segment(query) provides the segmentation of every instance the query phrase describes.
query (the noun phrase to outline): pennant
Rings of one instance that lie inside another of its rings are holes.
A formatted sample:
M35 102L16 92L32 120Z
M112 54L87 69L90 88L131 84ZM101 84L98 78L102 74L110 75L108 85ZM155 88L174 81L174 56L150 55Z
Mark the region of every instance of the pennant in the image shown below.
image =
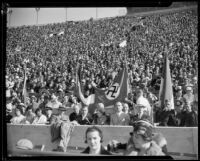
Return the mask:
M165 100L169 100L171 102L171 106L173 106L170 108L174 109L174 104L173 91L172 87L171 76L169 64L168 56L166 53L165 58L163 69L163 72L161 77L161 81L159 95L159 99L161 107L164 107L164 104Z
M64 35L64 31L62 31L57 34L59 36Z
M53 37L54 34L52 32L49 36L49 37Z
M125 40L118 45L123 48L123 47L127 46L127 41Z

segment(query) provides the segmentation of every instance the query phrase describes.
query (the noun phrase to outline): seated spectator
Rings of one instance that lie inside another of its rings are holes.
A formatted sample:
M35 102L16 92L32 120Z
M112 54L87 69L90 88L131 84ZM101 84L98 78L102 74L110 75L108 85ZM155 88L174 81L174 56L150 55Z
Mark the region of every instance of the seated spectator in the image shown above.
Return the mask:
M33 124L46 124L47 120L47 117L46 116L42 114L42 110L39 108L37 108L35 112L36 114L36 115L32 123Z
M147 114L146 107L144 105L140 104L139 104L137 106L136 104L137 112L139 112L135 115L131 115L130 120L130 125L133 125L136 121L146 119L150 120L150 116Z
M44 95L44 98L42 102L40 103L38 108L42 109L42 114L46 114L45 110L48 102L49 100L49 99L48 95Z
M56 115L55 123L56 122L70 122L69 117L66 113L67 110L68 109L62 106L59 106L58 111L58 115Z
M12 106L11 106L7 104L6 107L6 123L11 123L11 119L14 117L11 115L12 110Z
M74 112L71 113L69 117L70 121L77 121L78 118L80 114L80 106L78 105L74 105L73 108Z
M25 116L21 113L23 113L22 108L19 107L21 106L17 106L17 108L15 110L16 117L15 115L10 121L12 124L24 124L25 122Z
M47 104L46 106L52 107L54 109L58 109L61 105L62 107L62 103L58 101L56 96L53 94L52 93L51 99Z
M88 106L84 105L81 109L81 113L78 117L77 120L80 125L91 125L93 120L92 119L89 113L88 112Z
M32 124L34 119L35 119L35 115L36 116L34 112L33 111L33 105L29 105L26 110L26 115L25 113L26 120L26 124Z
M89 145L88 146L82 153L88 154L99 155L103 154L104 155L111 155L111 153L106 150L103 146L102 144L103 140L103 134L101 130L98 127L94 126L93 127L89 127L86 131L85 136L85 143Z
M177 126L177 121L175 116L175 112L172 108L171 110L171 106L172 106L169 100L165 100L165 106L163 110L160 115L161 117L161 123L158 125L163 126Z
M25 115L26 107L24 104L25 103L20 103L19 105L21 108L23 113L21 114Z
M123 111L125 114L129 114L130 110L129 112L129 107L127 103L124 103L123 106Z
M165 154L163 152L161 147L154 141L153 140L152 136L153 128L153 124L152 126L149 122L141 120L135 123L133 133L130 134L132 135L127 144L126 150L124 155L128 155L145 156L164 156Z
M33 95L35 94L31 95L30 99L30 103L31 103L33 107L33 112L34 110L34 113L39 106L39 102L38 104L37 99L35 95Z
M159 104L160 104L160 102L156 102L153 107L153 112L154 114L153 118L154 116L154 123L158 123L158 125L160 121L161 123L161 119L162 115L161 117L162 110Z
M175 97L174 98L174 104L176 116L178 123L179 126L181 119L181 112L184 104L184 100L182 96L182 91L180 88L177 92Z
M104 105L103 103L98 103L97 106L97 108L94 115L93 116L93 120L92 124L97 125L109 125L110 123L110 119L108 115L106 115Z
M188 86L187 88L186 86L186 93L187 94L183 95L183 97L186 103L187 102L191 104L194 102L194 96L192 92L192 87Z
M123 107L121 103L122 102L118 102L116 103L114 109L115 107L115 113L111 115L110 121L110 125L129 125L130 118L128 114L126 114L122 111Z
M165 139L163 135L159 134L154 134L153 131L153 125L146 120L140 120L136 122L135 123L133 126L134 127L133 132L130 133L130 138L129 138L127 143L123 144L115 140L110 141L107 147L109 147L108 149L111 151L116 151L119 149L123 150L124 154L124 155L133 156L162 156L167 155L166 139Z
M198 119L197 121L198 117L197 114L194 109L194 107L193 109L189 102L186 102L185 106L184 107L185 111L182 112L182 117L181 121L180 126L191 127L199 126L198 125Z
M52 108L47 106L45 109L46 113L47 120L47 124L51 124L55 122L56 117L53 113L52 115L52 111L53 109Z

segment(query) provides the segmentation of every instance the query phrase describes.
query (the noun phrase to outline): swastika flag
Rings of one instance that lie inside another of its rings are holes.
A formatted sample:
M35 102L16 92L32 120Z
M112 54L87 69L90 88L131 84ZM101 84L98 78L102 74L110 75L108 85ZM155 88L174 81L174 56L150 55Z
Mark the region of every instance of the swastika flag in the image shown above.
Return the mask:
M101 103L103 103L105 107L113 105L117 102L120 101L124 101L128 94L128 74L126 66L121 69L113 81L112 85L107 89L101 89L94 87L95 89L95 93L94 95L90 95L88 98L84 98L84 97L81 91L81 84L80 84L78 76L77 77L77 95L83 104L89 105L89 110L92 114L95 110L95 108L94 104Z

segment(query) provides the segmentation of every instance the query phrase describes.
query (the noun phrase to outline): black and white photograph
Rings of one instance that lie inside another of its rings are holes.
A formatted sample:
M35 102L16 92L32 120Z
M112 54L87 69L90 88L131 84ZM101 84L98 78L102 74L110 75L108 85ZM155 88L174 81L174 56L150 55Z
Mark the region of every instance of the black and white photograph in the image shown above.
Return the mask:
M7 152L7 157L14 157L55 156L59 157L76 156L93 156L97 158L101 156L126 158L128 156L133 159L139 157L143 158L160 157L171 160L198 160L198 11L198 1L184 1L182 2L171 2L169 6L159 7L144 6L98 7L19 7L7 6L2 12L6 13L5 73L4 77L5 81L5 102L2 108L4 114L5 136Z

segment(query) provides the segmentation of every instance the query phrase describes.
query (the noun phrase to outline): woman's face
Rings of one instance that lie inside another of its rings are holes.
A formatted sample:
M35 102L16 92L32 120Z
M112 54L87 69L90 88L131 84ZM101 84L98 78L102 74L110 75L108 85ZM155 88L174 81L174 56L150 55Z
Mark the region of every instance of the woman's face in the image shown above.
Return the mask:
M100 148L101 144L100 140L101 141L100 135L99 137L99 132L97 131L90 131L92 132L88 132L87 135L87 144L89 145L90 149L95 150Z
M42 111L40 110L38 112L37 110L37 115L39 118L42 114Z
M98 109L97 111L97 116L100 117L102 116L102 114Z
M16 115L19 116L21 115L21 113L19 109L16 109Z
M146 142L142 136L143 135L138 134L135 132L134 132L132 137L133 141L134 144L137 149L142 149L144 146Z

